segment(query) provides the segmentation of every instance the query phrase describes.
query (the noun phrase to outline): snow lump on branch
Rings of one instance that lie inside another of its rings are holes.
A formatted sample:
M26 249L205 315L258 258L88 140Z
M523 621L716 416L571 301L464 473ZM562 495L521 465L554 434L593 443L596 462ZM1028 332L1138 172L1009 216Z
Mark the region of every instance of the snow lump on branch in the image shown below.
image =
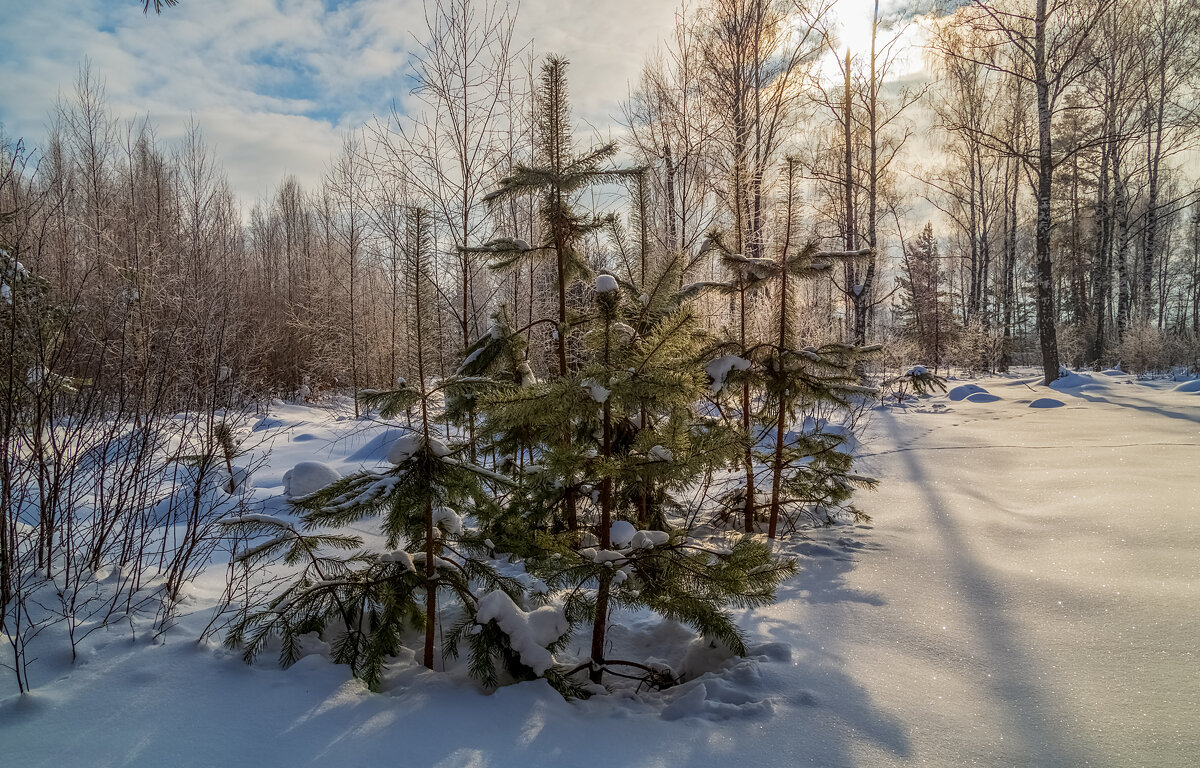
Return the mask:
M750 367L750 361L735 355L725 355L708 363L705 368L705 372L712 381L710 388L713 393L720 392L724 387L726 378L731 370L747 371Z
M512 649L517 652L522 662L540 676L544 674L554 662L553 654L545 647L556 642L569 631L569 625L561 608L549 605L540 607L531 612L522 611L506 593L497 590L486 594L478 601L475 621L481 625L493 620L508 637Z

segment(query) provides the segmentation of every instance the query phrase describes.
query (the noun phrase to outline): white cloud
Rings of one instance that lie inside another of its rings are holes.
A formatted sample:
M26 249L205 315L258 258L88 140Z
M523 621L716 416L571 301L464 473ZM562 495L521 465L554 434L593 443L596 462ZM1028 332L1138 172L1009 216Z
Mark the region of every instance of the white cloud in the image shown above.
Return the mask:
M14 4L0 29L0 118L8 134L38 145L59 92L67 94L85 57L106 83L109 106L115 116L127 119L148 114L164 143L181 137L194 118L245 203L267 193L289 172L309 188L318 183L342 136L377 115L387 115L393 103L410 103L409 58L425 28L423 0L186 0L158 15L142 15L140 0L43 0ZM523 0L515 39L532 41L535 54L557 53L571 60L569 76L574 112L584 143L616 134L621 104L647 56L669 33L678 8L677 0ZM869 12L869 0L844 0L847 23Z
M248 201L273 187L285 173L295 173L308 186L316 183L345 131L357 127L373 113L382 112L407 89L403 79L412 43L411 28L424 22L420 3L365 0L329 8L319 0L187 0L158 16L144 16L136 0L50 0L20 4L9 12L0 33L0 119L10 137L23 137L28 145L39 145L59 93L69 95L81 63L86 59L105 82L108 106L115 117L127 118L148 114L165 143L182 136L190 119L197 121L226 169L236 191Z
M87 59L106 85L107 101L114 116L127 119L148 114L164 143L181 137L193 118L227 171L235 191L248 202L270 190L287 173L294 173L307 187L316 184L345 132L409 99L406 75L415 38L425 30L422 0L362 0L340 3L317 0L186 0L159 15L143 15L138 0L49 0L19 4L9 11L0 33L0 117L10 137L24 137L28 145L39 145L59 93L69 94L81 63ZM533 39L537 53L556 52L572 60L571 85L577 119L606 134L645 55L670 27L676 6L672 0L618 0L611 2L572 0L526 0L520 11L518 38Z

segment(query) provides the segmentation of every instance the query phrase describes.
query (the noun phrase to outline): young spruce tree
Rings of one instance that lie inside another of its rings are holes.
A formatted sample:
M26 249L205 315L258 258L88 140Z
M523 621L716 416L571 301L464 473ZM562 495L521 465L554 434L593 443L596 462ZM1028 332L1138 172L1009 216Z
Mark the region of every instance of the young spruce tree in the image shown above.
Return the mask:
M549 382L493 392L482 401L491 432L522 431L536 438L538 464L526 468L526 492L515 496L513 513L529 521L536 543L526 563L562 601L567 621L591 627L590 658L571 672L587 672L591 682L602 683L606 671L629 677L613 667L636 671L634 677L662 685L664 674L634 661L607 659L606 640L611 614L620 609L642 607L687 624L742 654L745 650L740 632L726 610L731 606L750 607L773 601L775 584L795 570L793 561L772 557L765 545L745 537L731 547L715 547L690 538L685 530L672 530L663 516L639 529L639 501L650 487L666 494L692 484L711 465L729 461L737 445L717 422L699 417L694 408L707 386L700 359L706 341L690 312L679 307L650 319L650 307L664 304L642 300L642 291L603 273L596 278L593 319L583 335L579 369ZM553 532L544 525L544 502L564 483L574 483L586 501L585 530ZM563 424L573 425L571 441L555 439Z
M744 530L756 530L756 464L767 465L771 472L767 537L777 538L781 517L791 508L819 523L831 522L833 511L844 509L861 516L847 503L855 489L874 485L874 480L852 473L852 456L842 449L847 434L841 429L827 429L820 420L789 430L805 414L826 406L836 409L851 409L855 397L875 397L876 390L860 385L854 366L877 348L830 343L818 347L798 344L792 320L797 316L794 287L798 281L816 278L829 270L835 259L859 257L871 251L818 252L814 244L793 248L797 228L796 183L797 161L789 158L784 169L785 190L777 258L745 256L731 252L718 232L710 233L705 248L716 252L731 276L726 282L699 282L683 289L687 297L710 291L738 298L739 329L731 345L739 352L712 360L706 368L718 394L728 385L741 386L740 422L745 480L743 491ZM746 326L750 295L768 287L775 321L771 338L761 341L748 338ZM752 389L761 390L761 397L752 397Z
M634 172L609 168L608 164L617 153L617 144L609 143L578 156L574 151L566 74L568 61L551 54L543 64L538 91L538 117L535 133L535 164L514 166L496 189L485 198L490 204L499 205L515 197L534 194L546 241L533 244L514 238L498 238L469 251L492 255L492 268L505 269L529 261L550 261L554 266L557 306L556 318L539 321L553 323L558 376L565 379L571 371L572 337L580 321L568 306L568 289L573 282L590 277L590 271L580 249L582 238L607 224L611 219L579 213L574 206L576 196L589 186L613 181ZM562 523L571 531L578 527L578 497L576 485L568 482L561 493ZM564 423L560 439L569 446L572 429Z
M282 640L281 661L286 666L299 658L301 635L313 631L332 636L333 660L346 664L373 689L379 689L386 660L398 652L407 629L423 630L422 660L425 667L434 667L437 625L445 612L455 616L443 654L454 655L462 638L470 644L472 673L490 687L499 683L498 661L514 679L549 673L550 650L562 643L568 627L558 611L550 609L539 614L537 643L526 637L515 643L508 633L529 620L520 608L521 588L517 581L500 576L484 558L492 544L466 525L463 517L483 511L494 502L484 482L505 482L504 478L471 462L437 433L433 400L443 392L428 385L424 347L435 326L430 321L432 289L427 263L430 246L428 214L416 208L407 211L406 286L411 303L410 332L414 334L416 382L390 391L361 392L359 400L364 409L378 409L382 418L395 418L414 408L420 415L414 430L392 443L387 454L389 469L358 471L292 503L299 514L299 526L277 517L254 515L231 519L227 525L247 535L264 534L272 537L241 555L243 560L277 555L290 565L303 565L299 575L264 608L237 624L226 639L229 646L243 645L246 659L253 659L273 637ZM386 551L364 549L361 537L326 532L378 516ZM443 593L453 601L451 609L438 603Z

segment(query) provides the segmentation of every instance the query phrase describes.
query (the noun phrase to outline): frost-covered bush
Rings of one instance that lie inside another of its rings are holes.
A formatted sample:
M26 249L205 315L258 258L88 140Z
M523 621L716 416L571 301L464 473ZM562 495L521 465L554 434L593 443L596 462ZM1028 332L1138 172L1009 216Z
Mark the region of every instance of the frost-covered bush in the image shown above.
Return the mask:
M921 397L930 395L935 391L945 392L947 388L945 379L935 374L923 365L915 365L908 368L901 374L885 381L883 386L895 400L897 405L903 405L907 399L914 397Z
M1130 325L1113 351L1113 355L1122 369L1131 373L1142 374L1157 371L1167 371L1176 366L1194 369L1200 364L1200 339L1165 332L1152 321L1139 321Z

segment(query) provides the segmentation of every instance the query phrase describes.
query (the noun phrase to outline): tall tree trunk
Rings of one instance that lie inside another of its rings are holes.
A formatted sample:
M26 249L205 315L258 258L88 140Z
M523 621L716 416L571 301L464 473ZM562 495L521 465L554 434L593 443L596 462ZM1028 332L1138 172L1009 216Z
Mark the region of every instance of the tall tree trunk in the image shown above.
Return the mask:
M1035 233L1035 246L1037 279L1036 313L1045 384L1049 384L1059 377L1060 363L1055 323L1056 319L1053 289L1053 275L1051 255L1051 211L1053 163L1052 150L1050 92L1047 70L1046 46L1047 0L1037 0L1035 20L1035 40L1034 71L1037 96L1038 150L1037 191L1037 217Z

